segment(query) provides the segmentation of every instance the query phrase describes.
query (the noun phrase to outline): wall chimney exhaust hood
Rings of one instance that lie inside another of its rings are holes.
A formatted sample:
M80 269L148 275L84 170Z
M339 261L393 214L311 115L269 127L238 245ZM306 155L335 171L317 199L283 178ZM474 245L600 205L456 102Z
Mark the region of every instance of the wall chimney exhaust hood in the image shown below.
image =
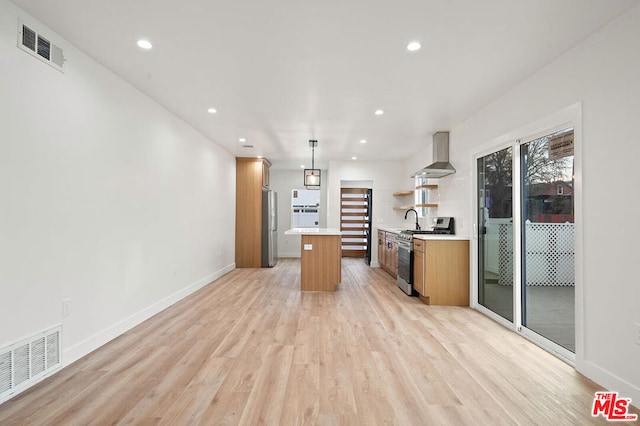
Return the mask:
M436 132L433 136L433 163L414 173L411 177L440 178L452 174L456 172L455 168L449 163L449 132Z

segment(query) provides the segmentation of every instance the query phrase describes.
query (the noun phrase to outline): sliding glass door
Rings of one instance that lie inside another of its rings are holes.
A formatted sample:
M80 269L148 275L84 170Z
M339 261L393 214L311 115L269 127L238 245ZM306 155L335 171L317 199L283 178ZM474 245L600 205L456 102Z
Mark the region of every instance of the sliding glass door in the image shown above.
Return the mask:
M575 351L575 281L574 160L574 133L571 127L526 139L513 141L509 146L477 158L477 242L478 268L477 303L511 323L516 330L567 359L573 359Z
M569 128L520 144L521 196L522 273L522 326L571 352L575 352L575 287L574 242L575 234L573 176L574 161L573 150L573 129Z
M512 146L482 157L477 160L478 206L478 303L495 313L512 322L514 313L513 296L513 245L512 190L513 186L512 175Z

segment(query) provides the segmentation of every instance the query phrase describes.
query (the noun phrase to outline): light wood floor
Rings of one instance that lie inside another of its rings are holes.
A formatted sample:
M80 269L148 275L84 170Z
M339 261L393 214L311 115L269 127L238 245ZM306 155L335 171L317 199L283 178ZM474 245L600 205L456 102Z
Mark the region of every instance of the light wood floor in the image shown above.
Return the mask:
M27 391L0 406L0 424L84 425L123 424L255 424L278 425L306 424L489 425L509 424L536 425L606 424L604 418L591 418L590 411L597 386L561 361L470 308L427 306L401 292L384 271L367 267L361 259L343 259L342 284L336 293L299 292L299 260L281 259L274 269L237 269Z

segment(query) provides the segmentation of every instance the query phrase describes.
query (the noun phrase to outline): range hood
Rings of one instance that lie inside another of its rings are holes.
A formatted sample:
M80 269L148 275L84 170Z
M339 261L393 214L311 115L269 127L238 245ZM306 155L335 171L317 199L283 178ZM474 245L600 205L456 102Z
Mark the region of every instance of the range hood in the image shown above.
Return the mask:
M449 132L436 132L433 136L433 163L414 173L411 177L440 178L452 174L456 172L455 168L449 163Z

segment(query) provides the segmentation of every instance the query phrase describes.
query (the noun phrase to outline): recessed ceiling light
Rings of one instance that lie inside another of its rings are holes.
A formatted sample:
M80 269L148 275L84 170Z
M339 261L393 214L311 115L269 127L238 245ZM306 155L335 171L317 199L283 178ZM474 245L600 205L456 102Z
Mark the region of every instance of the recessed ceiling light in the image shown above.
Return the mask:
M305 165L300 165L300 168L304 169L305 167Z
M367 142L367 140L363 139L361 139L360 142L362 144L366 144Z
M214 108L209 108L207 111L212 114L218 113L216 112L218 111Z
M246 142L246 138L239 138L239 142L243 143Z
M357 160L357 158L358 157L354 156L353 155L352 160Z
M384 111L380 109L379 109L375 111L374 114L380 116L378 115L383 115L384 113Z
M420 43L416 41L411 41L407 46L407 50L413 52L418 50L421 48L421 44Z
M151 43L147 40L142 39L137 41L137 45L141 48L147 50L151 49L153 47Z

